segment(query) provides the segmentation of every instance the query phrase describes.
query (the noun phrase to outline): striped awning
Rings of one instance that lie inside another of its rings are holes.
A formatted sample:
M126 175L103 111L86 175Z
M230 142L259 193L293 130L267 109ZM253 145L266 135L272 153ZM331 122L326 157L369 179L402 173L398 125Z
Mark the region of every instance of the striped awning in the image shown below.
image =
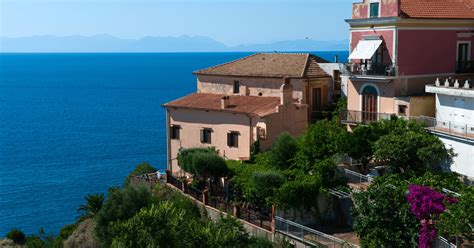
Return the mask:
M380 46L382 44L383 40L360 40L356 47L352 52L349 57L349 59L371 59L372 57Z

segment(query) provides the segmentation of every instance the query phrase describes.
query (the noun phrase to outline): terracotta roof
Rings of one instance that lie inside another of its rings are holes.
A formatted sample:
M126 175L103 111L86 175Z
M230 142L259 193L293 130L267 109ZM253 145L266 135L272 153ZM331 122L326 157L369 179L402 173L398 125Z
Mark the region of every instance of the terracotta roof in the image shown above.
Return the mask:
M319 67L318 63L326 63L329 62L315 55L307 53L257 53L252 55L226 63L201 70L195 71L194 74L233 76L268 77L275 77L280 78L284 77L303 78L330 77L327 73Z
M474 0L401 0L400 4L402 13L411 18L426 18L449 19L474 19Z
M280 103L280 99L276 97L242 96L229 96L229 105L224 109L221 108L221 98L227 95L220 94L198 93L194 93L167 103L162 106L167 107L172 107L219 111L238 113L251 114L263 117L270 114L276 113L276 108Z

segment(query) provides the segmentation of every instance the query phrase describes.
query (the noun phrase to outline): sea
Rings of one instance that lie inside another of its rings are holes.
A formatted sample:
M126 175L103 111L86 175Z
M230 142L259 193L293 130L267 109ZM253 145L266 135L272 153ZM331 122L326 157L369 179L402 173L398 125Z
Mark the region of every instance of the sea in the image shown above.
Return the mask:
M57 234L63 225L75 222L78 215L77 209L88 193L106 193L108 188L122 185L126 176L140 163L147 162L159 169L166 169L166 139L165 114L162 104L196 91L196 80L193 71L247 56L252 53L82 53L56 54L38 53L26 54L0 53L0 238L13 228L18 228L29 234L37 233L41 227L48 233ZM314 53L332 62L335 54L340 58L348 58L348 51Z

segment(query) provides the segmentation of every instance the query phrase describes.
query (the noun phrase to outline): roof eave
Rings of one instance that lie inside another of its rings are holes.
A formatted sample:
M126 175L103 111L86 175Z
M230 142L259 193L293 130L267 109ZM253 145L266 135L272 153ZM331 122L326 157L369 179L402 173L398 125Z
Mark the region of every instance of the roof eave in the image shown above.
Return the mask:
M257 117L264 117L269 115L270 114L260 115L254 113L246 112L233 111L226 109L213 109L201 108L193 107L179 106L167 105L165 104L161 107L168 108L184 109L197 110L209 112L223 112L236 114L251 115ZM272 114L274 113L269 113Z
M273 76L267 75L241 75L223 74L204 73L192 73L195 75L215 76L236 77L248 77L253 78L251 77L266 78L286 78L284 77L298 79L302 78L306 78L307 77L295 76L286 76L280 75L282 76L271 75Z

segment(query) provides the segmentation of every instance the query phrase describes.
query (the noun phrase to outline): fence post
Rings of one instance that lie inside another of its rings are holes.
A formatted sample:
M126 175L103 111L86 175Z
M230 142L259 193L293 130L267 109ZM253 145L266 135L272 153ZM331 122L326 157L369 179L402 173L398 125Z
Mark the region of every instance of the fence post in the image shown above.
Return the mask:
M182 181L181 182L181 189L183 193L187 193L188 191L187 187L187 183Z
M276 206L272 205L271 212L271 230L274 235L275 233L275 207Z
M240 212L239 214L240 210L239 207L237 205L233 205L233 210L232 212L235 217L238 218L240 217Z
M208 205L208 191L207 189L203 191L202 192L202 202L206 205Z
M170 170L166 170L166 178L165 179L166 183L170 183L171 173L171 171Z

